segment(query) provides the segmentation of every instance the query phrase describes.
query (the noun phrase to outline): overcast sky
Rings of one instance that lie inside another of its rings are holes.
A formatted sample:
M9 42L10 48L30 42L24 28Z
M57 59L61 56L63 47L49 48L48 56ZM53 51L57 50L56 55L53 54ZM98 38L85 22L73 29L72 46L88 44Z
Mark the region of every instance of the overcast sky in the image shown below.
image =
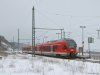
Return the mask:
M38 27L47 28L65 28L63 29L67 32L71 32L70 37L71 38L75 40L77 42L78 46L81 46L81 36L82 31L80 27L81 26L85 25L86 27L84 30L84 37L86 48L88 48L87 43L87 38L90 36L94 38L95 38L95 43L90 45L95 49L100 49L99 44L100 44L100 40L98 39L97 38L97 29L99 29L100 27L100 0L0 0L0 35L2 35L10 41L12 41L14 35L15 41L17 41L17 31L19 27L20 33L20 39L31 39L31 35L32 17L32 8L34 5L35 9L35 24L38 29ZM48 37L44 40L46 41L49 40L58 39L58 37L56 33L61 31L49 31L37 30L36 35L39 40L38 41L38 42L42 42L43 41L43 37L45 36ZM66 33L66 37L68 37L68 33ZM28 41L20 41L23 42L30 42Z

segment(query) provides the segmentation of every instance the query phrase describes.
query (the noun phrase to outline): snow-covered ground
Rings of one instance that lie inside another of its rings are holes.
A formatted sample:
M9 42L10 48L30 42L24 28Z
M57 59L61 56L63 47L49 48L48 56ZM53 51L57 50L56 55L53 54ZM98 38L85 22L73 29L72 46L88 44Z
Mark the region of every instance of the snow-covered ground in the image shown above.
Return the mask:
M0 75L100 75L100 64L96 63L85 62L72 60L64 59L60 59L45 57L41 56L31 57L32 56L27 54L21 55L23 54L19 54L17 55L11 55L7 57L2 57L4 58L0 59Z

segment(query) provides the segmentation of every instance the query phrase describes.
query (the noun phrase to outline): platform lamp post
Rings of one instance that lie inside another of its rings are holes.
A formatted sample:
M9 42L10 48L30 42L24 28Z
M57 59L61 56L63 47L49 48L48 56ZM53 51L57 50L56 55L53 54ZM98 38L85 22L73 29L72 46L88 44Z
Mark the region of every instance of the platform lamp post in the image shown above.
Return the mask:
M82 54L83 56L84 48L84 28L86 28L86 26L80 26L81 29L82 27L82 45L83 51L82 49Z
M100 30L98 28L97 32L98 30L98 39L100 39Z

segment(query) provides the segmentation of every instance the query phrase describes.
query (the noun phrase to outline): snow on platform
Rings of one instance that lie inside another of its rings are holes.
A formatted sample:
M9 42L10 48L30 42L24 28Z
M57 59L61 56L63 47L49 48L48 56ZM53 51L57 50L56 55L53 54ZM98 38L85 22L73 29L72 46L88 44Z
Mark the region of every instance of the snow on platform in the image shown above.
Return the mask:
M17 55L11 55L7 57L2 58L2 60L0 60L0 75L100 75L100 64L96 63L85 62L72 60L68 59L64 59L52 58L41 56L31 57L31 55L26 55L28 54L24 55L19 54Z

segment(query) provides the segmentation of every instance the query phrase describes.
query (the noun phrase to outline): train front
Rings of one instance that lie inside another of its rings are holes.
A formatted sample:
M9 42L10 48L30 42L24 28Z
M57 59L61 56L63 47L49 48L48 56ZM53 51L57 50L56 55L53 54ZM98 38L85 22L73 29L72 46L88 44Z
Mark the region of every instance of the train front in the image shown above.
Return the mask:
M76 42L72 39L66 39L66 41L68 48L68 52L70 57L76 57L77 55L77 46Z

